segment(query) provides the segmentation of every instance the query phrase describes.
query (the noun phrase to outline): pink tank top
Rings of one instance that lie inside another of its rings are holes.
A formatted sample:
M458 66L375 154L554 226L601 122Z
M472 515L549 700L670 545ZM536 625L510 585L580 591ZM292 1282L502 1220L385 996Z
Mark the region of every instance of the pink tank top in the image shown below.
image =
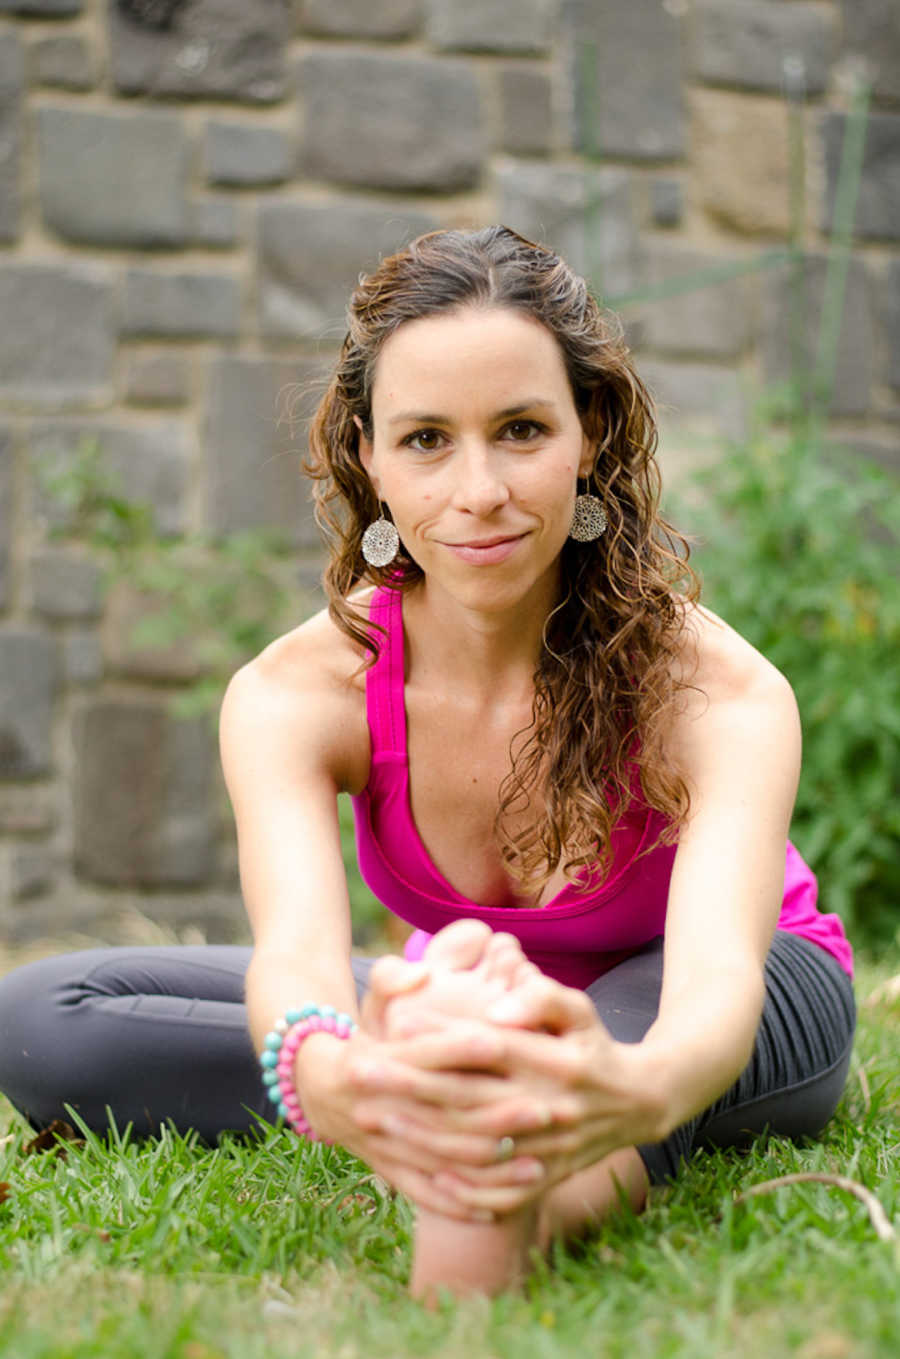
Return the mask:
M568 985L585 989L592 981L664 931L669 882L676 846L658 846L640 858L641 848L655 840L665 822L661 814L636 802L614 829L612 867L601 884L587 887L569 883L544 907L482 906L461 895L438 871L421 842L411 815L404 696L404 662L402 596L398 591L378 589L373 598L369 617L387 631L377 635L381 654L366 676L367 716L371 739L371 771L367 787L353 799L359 868L371 891L389 910L417 928L405 948L408 959L421 956L429 936L460 917L473 917L517 936L526 955L547 974ZM790 842L787 847L784 898L777 927L804 936L831 953L852 977L852 953L837 915L817 912L817 880Z

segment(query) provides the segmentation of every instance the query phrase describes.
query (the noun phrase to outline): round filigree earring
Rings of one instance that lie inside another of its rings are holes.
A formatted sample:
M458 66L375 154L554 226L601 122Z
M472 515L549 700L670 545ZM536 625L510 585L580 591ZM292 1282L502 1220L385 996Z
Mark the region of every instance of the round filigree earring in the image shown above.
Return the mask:
M387 519L382 511L381 516L367 527L363 535L361 547L363 557L369 565L380 568L387 566L393 561L399 551L400 539L395 525Z
M606 512L600 499L595 495L588 493L581 493L576 496L572 521L569 532L570 537L579 542L590 542L600 537L607 528L608 520Z

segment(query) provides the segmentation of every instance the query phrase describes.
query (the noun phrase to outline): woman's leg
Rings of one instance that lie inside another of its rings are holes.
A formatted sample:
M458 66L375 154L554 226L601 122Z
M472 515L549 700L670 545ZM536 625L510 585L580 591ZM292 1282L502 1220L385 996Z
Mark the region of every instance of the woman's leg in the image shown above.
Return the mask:
M602 1219L616 1205L623 1190L634 1208L640 1207L648 1187L674 1176L693 1150L702 1146L743 1146L764 1131L794 1138L817 1135L835 1111L845 1084L855 1029L855 1007L851 980L831 955L804 938L776 930L765 968L766 995L753 1055L736 1083L711 1107L678 1128L661 1143L623 1149L561 1185L548 1196L541 1236L571 1234ZM587 990L600 1017L615 1039L638 1043L656 1018L662 981L663 943L661 937L602 977Z
M195 1130L208 1141L224 1130L246 1131L257 1126L255 1113L272 1122L273 1110L260 1080L258 1063L249 1036L243 1000L244 978L252 951L245 947L208 945L193 947L133 947L87 950L30 963L0 979L0 1091L38 1128L66 1115L64 1105L69 1103L92 1130L106 1130L110 1112L120 1128L131 1122L136 1135L154 1134L170 1120L179 1131ZM369 963L355 963L358 989L365 985Z

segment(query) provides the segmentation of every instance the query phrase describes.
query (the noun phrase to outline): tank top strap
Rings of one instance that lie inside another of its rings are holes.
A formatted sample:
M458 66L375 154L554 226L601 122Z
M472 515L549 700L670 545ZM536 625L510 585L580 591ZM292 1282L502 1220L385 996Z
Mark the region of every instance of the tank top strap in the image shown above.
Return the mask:
M385 630L374 634L379 648L379 657L366 673L366 704L373 759L384 753L406 756L405 728L402 596L399 591L378 587L371 599L369 621Z

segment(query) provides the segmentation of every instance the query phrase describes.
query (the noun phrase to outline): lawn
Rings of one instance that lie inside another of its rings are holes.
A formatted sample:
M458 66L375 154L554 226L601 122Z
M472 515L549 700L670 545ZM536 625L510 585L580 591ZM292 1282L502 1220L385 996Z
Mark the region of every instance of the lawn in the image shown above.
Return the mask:
M841 1109L821 1142L801 1149L775 1139L743 1156L732 1152L703 1155L672 1185L657 1191L641 1218L620 1218L597 1238L539 1265L524 1295L446 1305L431 1314L405 1297L412 1215L406 1202L390 1197L359 1162L339 1150L303 1143L277 1129L264 1129L254 1144L227 1137L214 1149L171 1135L139 1145L122 1133L67 1146L64 1152L24 1153L32 1132L0 1099L0 1354L18 1359L289 1359L421 1355L539 1359L583 1355L836 1359L900 1354L900 1242L879 1240L864 1204L842 1190L819 1184L794 1185L736 1205L735 1196L752 1184L802 1170L846 1174L876 1192L890 1220L900 1216L900 1043L900 996L892 999L883 984L900 970L900 953L859 966L860 1025L853 1069Z

